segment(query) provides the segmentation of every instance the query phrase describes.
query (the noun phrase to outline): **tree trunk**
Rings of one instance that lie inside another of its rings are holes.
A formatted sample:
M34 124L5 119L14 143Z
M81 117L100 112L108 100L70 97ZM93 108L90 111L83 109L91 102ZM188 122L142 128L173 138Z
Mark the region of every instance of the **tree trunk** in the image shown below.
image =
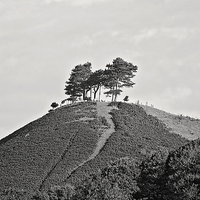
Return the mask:
M83 90L83 100L85 100L86 94L86 92L84 88Z
M118 86L116 82L115 96L114 100L116 103L117 97L117 92Z
M112 103L114 100L114 86L112 89Z
M95 90L94 88L94 101L96 99L96 95L99 89L100 85L99 84Z
M92 86L90 89L90 98L92 101Z
M100 84L99 93L99 101L101 101L101 86Z

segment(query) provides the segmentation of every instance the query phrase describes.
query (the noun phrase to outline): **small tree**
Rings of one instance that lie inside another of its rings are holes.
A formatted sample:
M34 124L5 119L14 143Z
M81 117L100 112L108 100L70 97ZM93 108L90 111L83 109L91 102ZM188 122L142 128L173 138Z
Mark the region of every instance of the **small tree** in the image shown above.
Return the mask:
M124 100L123 98L124 102L128 102L129 100L129 96L125 96Z
M51 105L52 108L54 109L59 106L59 104L55 102L54 101Z

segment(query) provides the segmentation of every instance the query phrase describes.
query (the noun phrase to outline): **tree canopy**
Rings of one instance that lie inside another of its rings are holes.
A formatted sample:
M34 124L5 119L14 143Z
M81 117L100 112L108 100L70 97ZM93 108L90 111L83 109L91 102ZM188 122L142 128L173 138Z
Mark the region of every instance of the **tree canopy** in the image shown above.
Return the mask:
M89 62L75 66L75 67L72 71L69 79L66 83L65 89L65 93L70 96L67 100L76 101L78 97L82 97L84 101L85 100L91 99L95 100L97 97L97 93L99 90L99 99L100 101L101 91L102 87L108 91L103 92L109 97L111 96L113 102L117 100L117 96L121 94L122 88L127 87L131 87L135 84L132 79L137 71L138 67L129 62L125 61L119 57L113 60L112 64L107 64L104 71L102 68L93 72L91 70L91 63ZM90 97L87 97L87 94L90 90ZM91 96L93 92L93 97Z
M131 79L135 76L134 73L137 72L138 67L137 66L125 61L121 58L117 57L119 58L114 59L112 64L110 64L106 65L106 73L108 77L106 84L105 82L105 87L110 90L104 93L107 94L111 94L112 96L112 101L116 101L117 97L117 95L120 95L122 91L121 88L126 87L131 87L136 83L133 83Z
M88 62L82 65L81 64L76 66L75 67L72 71L69 79L66 83L65 90L66 90L65 94L70 95L69 100L75 101L77 98L83 96L83 100L86 96L86 92L87 94L88 89L87 85L85 83L92 73L91 68L91 63Z

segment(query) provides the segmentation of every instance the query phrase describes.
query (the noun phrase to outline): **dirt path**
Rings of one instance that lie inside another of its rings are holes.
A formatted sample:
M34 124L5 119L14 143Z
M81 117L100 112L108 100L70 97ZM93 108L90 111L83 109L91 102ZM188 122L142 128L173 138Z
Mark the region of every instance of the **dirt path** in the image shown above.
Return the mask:
M97 113L98 117L105 117L107 121L110 125L110 128L106 129L104 133L102 134L97 143L97 145L94 151L87 160L86 160L81 163L71 171L65 179L65 181L80 167L84 165L86 163L93 159L98 155L100 151L104 146L106 142L106 141L111 135L115 130L115 128L114 124L112 120L112 116L108 113L110 113L112 109L117 109L117 107L112 106L108 106L109 103L105 102L97 102Z
M112 116L108 113L110 113L112 109L117 109L116 107L108 106L108 103L106 102L98 102L97 105L97 113L98 117L105 117L107 121L110 125L110 128L105 130L105 131L101 136L97 144L97 146L94 152L90 157L88 160L88 161L92 159L98 155L98 154L105 144L106 141L111 135L115 130L115 128L114 124L112 120Z

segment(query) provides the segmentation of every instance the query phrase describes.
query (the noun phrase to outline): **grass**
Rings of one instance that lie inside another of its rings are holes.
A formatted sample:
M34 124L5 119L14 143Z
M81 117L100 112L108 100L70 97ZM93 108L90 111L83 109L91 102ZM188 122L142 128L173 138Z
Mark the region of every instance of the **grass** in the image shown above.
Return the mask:
M32 122L0 141L0 174L1 190L11 187L18 189L24 189L30 192L39 188L45 189L53 185L60 185L68 183L73 185L80 181L91 173L95 173L99 169L106 167L108 163L122 157L131 157L140 161L156 150L163 148L173 150L183 145L189 141L176 134L170 132L169 128L162 122L155 117L147 114L140 106L123 103L116 103L117 109L112 110L109 106L115 127L114 133L110 137L103 148L97 156L79 168L66 180L71 171L90 156L94 151L98 140L104 130L109 128L109 124L105 119L112 118L108 114L108 110L104 110L105 108L104 102L98 106L99 115L97 115L97 104L92 102L85 103L80 103L69 106L64 106L49 113L39 119Z
M58 162L60 166L63 155L67 157L62 160L67 163L67 169L71 168L79 162L86 158L92 151L98 139L100 132L97 131L101 124L103 125L97 116L96 107L96 103L80 103L70 106L65 106L49 113L39 119L32 122L0 141L0 159L1 167L0 174L1 190L11 187L18 189L25 189L29 191L38 189L41 184L52 169ZM92 123L88 123L88 121L76 121L84 117L91 118ZM57 184L57 178L52 184ZM44 182L48 184L48 179ZM74 138L72 143L71 138Z
M192 118L188 116L178 115L173 114L148 106L142 106L147 113L156 117L162 121L164 123L165 123L170 130L170 132L173 132L180 135L185 138L189 140L193 140L199 138L200 136L200 120L198 119Z
M113 161L119 158L124 157L132 157L140 161L155 151L161 148L165 148L169 150L173 150L183 145L188 142L186 139L180 137L179 135L171 133L169 131L165 124L160 121L155 117L146 114L143 108L136 105L132 105L123 103L117 103L118 109L111 112L112 116L115 126L115 131L107 141L103 149L98 156L94 159L87 163L76 171L72 177L68 181L69 183L74 184L80 179L85 176L89 175L91 173L96 173L97 170L106 167L107 162Z

